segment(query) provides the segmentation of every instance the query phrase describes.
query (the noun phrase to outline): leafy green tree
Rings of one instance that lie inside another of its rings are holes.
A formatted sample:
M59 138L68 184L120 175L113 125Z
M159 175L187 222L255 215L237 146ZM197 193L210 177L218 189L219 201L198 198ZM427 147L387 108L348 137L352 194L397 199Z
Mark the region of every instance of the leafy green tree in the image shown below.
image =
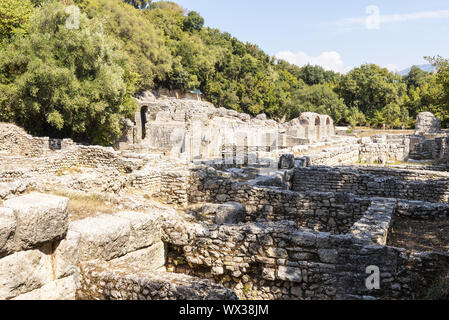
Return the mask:
M344 119L347 114L348 109L343 100L333 91L329 85L323 84L317 84L319 85L308 86L293 93L293 97L291 103L291 110L289 116L289 120L297 117L304 112L315 112L328 115L332 117L337 124Z
M123 1L133 6L138 9L143 9L147 8L151 6L151 0L125 0Z
M79 29L69 29L64 25L68 16L65 11L65 6L57 2L52 2L36 10L36 14L31 21L29 37L17 37L6 47L0 51L0 96L5 97L1 99L2 121L13 121L35 135L43 135L55 137L71 137L78 141L109 145L121 134L120 119L125 116L131 117L135 111L136 103L132 98L134 77L128 66L127 57L120 52L116 43L104 34L101 25L81 14Z
M188 32L199 31L203 28L204 24L204 18L200 16L200 14L195 11L190 11L186 17L184 18L183 25L183 30Z
M311 85L330 83L338 81L340 79L340 75L332 71L327 71L323 68L319 66L313 66L309 64L300 69L298 73L298 77L302 79L306 84Z
M345 116L346 121L349 123L352 128L356 128L357 125L365 125L366 123L366 118L364 114L359 110L355 107L352 107L348 109Z
M127 53L132 71L138 75L136 86L139 91L149 90L153 88L155 84L166 80L172 68L173 59L168 48L165 45L165 40L161 31L159 30L146 18L145 13L120 0L90 0L85 10L89 17L101 21L105 31L110 37L114 38L119 45L121 50Z
M430 73L426 72L422 70L418 67L417 66L413 66L410 71L407 75L403 77L403 79L409 89L412 87L417 88L417 87L421 87L427 80L430 74Z
M29 29L29 21L33 13L33 6L30 0L2 0L0 3L0 41L11 38L15 34L22 34L26 33Z
M386 69L373 64L366 64L354 69L344 76L336 88L336 92L343 98L347 106L357 108L365 114L368 120L375 117L376 111L380 111L389 104L394 103L399 105L403 105L407 92L406 86L398 75L390 72Z

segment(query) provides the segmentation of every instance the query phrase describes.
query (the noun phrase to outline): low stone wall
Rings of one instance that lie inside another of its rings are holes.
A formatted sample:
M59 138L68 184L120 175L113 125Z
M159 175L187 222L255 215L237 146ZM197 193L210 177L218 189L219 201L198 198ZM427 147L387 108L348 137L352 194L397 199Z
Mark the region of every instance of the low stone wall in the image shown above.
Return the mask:
M412 219L419 220L441 220L449 218L449 205L445 204L423 202L419 201L398 201L395 211L396 215Z
M249 299L407 299L421 298L422 288L430 288L449 268L449 254L437 253L418 253L386 246L386 239L395 205L395 200L372 199L372 204L363 217L355 223L348 234L338 235L296 228L292 222L263 222L234 225L207 225L168 218L163 224L163 241L169 244L169 265L174 271L210 279L232 289L240 298ZM366 288L367 270L370 265L379 267L380 289L373 290Z
M449 179L429 180L423 181L421 180L427 173L418 173L414 175L409 171L388 171L393 177L389 174L384 176L367 173L363 170L346 170L339 168L335 169L331 168L296 168L293 178L292 186L292 190L301 192L311 190L323 192L346 192L368 197L379 197L394 198L434 202L442 202L447 203L449 198ZM403 175L415 181L408 181L394 177L395 173L398 177Z
M246 210L246 221L257 221L261 220L272 221L280 221L285 220L294 221L298 227L305 227L316 230L337 233L346 233L351 226L362 216L370 204L369 200L361 199L351 195L342 194L311 192L300 193L274 188L256 187L245 183L241 183L219 176L213 171L198 169L192 173L188 192L190 203L200 203L204 202L221 203L231 201L243 204Z
M81 276L80 287L77 291L77 298L83 300L236 300L237 298L232 291L221 286L212 283L204 279L190 277L186 275L170 273L161 271L153 271L140 267L96 261L81 264Z
M385 164L389 161L405 161L408 159L410 152L410 140L407 136L395 135L387 135L383 136L378 136L370 138L365 138L361 139L360 154L360 163L378 163Z

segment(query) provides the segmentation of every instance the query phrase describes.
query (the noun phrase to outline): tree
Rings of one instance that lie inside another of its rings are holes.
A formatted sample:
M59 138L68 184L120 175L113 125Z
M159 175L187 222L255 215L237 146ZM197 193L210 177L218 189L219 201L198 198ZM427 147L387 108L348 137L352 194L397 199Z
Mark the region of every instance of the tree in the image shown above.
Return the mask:
M289 120L297 117L304 112L315 112L331 116L337 124L344 119L347 114L348 109L343 100L331 89L329 85L323 84L317 84L319 85L309 86L298 90L293 93L293 97L290 103L290 107Z
M29 28L29 21L33 13L33 6L30 0L2 0L0 3L0 41L2 40L11 38L15 34L23 34L27 32Z
M366 64L354 69L342 78L335 91L343 98L346 104L350 108L355 107L364 113L368 120L372 118L376 115L376 111L380 111L386 106L392 103L402 106L406 98L407 89L401 78L396 74L391 73L386 69L373 64Z
M298 72L298 77L302 79L306 84L311 85L330 83L338 81L340 77L340 75L332 71L327 71L320 66L313 66L309 64L300 69L299 74Z
M413 87L416 88L422 86L426 81L429 75L429 73L422 70L418 67L417 66L413 66L410 71L408 75L404 76L403 79L409 89Z
M183 30L188 32L199 31L203 28L204 22L204 18L200 16L200 14L195 11L190 11L186 17L184 19L183 26Z
M85 10L88 16L102 22L105 32L117 42L120 46L122 51L125 51L130 58L129 61L132 71L139 76L136 85L138 91L150 90L154 87L156 83L165 81L172 68L173 59L168 48L166 46L162 32L156 28L141 10L138 10L120 0L90 0Z
M43 8L36 9L36 13L31 22L30 34L27 38L17 37L0 52L0 96L4 96L1 107L5 111L0 114L2 121L13 121L35 135L42 135L56 137L71 137L78 141L109 145L121 134L120 119L125 116L132 116L137 104L132 100L134 75L130 72L126 57L118 49L117 44L103 33L101 25L81 14L79 29L67 29L64 24L68 16L65 12L65 6L57 2L50 2Z
M138 9L145 9L150 7L152 2L151 0L125 0L123 1L133 6Z

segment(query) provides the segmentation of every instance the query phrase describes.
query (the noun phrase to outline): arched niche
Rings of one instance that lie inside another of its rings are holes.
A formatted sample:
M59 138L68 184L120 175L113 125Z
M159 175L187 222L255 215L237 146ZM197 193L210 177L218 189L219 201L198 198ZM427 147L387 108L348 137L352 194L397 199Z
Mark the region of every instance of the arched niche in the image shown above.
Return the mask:
M146 130L147 118L148 108L147 106L143 106L141 109L140 113L141 117L141 121L142 135L142 140L145 140L146 136Z

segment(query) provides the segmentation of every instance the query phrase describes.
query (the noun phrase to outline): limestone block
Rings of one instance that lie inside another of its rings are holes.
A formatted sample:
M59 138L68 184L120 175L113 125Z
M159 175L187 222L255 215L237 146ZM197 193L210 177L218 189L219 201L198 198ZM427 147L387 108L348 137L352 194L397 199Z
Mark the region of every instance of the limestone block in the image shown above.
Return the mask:
M21 251L0 259L0 299L9 299L41 287L53 280L53 276L51 260L51 256L39 250L32 250L30 251Z
M416 133L418 135L420 135L428 133L437 133L441 132L441 120L434 116L432 113L428 112L423 112L418 114L417 118Z
M65 239L60 242L56 249L54 253L54 259L55 275L57 279L59 279L70 276L79 272L78 268L79 260L79 245L81 236L80 233L69 230Z
M7 208L0 208L0 258L2 255L6 255L12 252L14 248L14 238L16 223L15 217L12 210Z
M320 258L320 260L324 263L335 263L337 262L338 254L337 250L331 249L321 249L317 251Z
M68 228L68 198L36 193L32 193L27 195L22 196L11 199L4 202L4 207L12 209L16 217L15 251L35 248L39 245L56 239L60 239L64 237Z
M278 278L281 280L295 282L300 282L302 281L302 277L301 270L297 268L280 266L278 270Z
M295 166L295 156L292 154L285 154L280 157L279 165L279 169L293 169Z
M78 248L80 261L86 261L95 259L99 259L108 261L124 255L128 252L128 247L131 230L131 225L130 221L122 218L111 215L100 215L102 216L92 217L82 220L70 223L69 229L80 234L79 246Z
M45 285L40 288L13 298L12 300L69 300L76 300L76 285L74 277L70 276L59 280L53 281Z
M160 229L158 226L158 220L157 216L143 213L133 212L121 212L114 215L114 216L125 219L130 221L131 225L131 229L128 250L130 251L134 251L142 248L146 248L154 244L155 242L160 240Z
M143 249L129 253L122 257L110 261L113 264L131 266L147 269L145 270L161 270L165 265L165 247L164 243L160 241L148 248Z
M245 208L240 203L232 202L228 202L224 204L206 204L202 206L202 210L203 214L210 215L214 215L214 222L217 224L237 224L244 221L245 215Z

